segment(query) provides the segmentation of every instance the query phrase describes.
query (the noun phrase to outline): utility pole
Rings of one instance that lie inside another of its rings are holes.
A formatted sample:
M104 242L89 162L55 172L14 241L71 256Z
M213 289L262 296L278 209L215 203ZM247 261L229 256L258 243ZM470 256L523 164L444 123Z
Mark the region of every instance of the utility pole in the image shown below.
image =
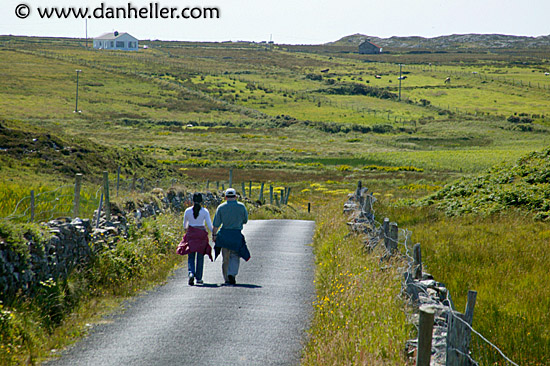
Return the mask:
M78 110L78 92L79 78L79 74L82 70L77 69L76 72L77 72L76 87L76 102L75 109L74 113L79 113L82 112Z
M85 19L86 35L86 49L88 49L88 33L87 29L88 31L87 24L87 18Z
M399 85L399 94L398 101L401 101L401 90L402 74L402 64L399 64L400 68Z

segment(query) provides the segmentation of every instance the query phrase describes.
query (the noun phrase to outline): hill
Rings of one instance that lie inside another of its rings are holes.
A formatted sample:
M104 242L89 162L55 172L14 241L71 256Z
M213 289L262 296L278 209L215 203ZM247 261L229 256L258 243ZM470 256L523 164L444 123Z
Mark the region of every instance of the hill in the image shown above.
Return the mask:
M114 148L98 144L84 138L68 136L59 131L50 131L37 127L30 126L20 121L12 121L0 120L0 143L2 154L0 158L0 164L4 171L5 177L28 171L43 175L72 177L77 173L83 173L87 179L99 178L104 170L115 171L120 166L123 174L131 175L135 173L148 178L163 178L170 170L150 157L136 150ZM8 169L15 173L6 173Z
M342 38L334 42L331 42L326 45L341 46L357 46L366 40L368 40L384 48L413 48L436 49L471 48L494 48L498 49L513 48L525 48L550 47L550 35L546 36L533 37L493 34L458 34L427 38L417 36L403 37L394 36L389 38L382 38L360 34L354 34Z

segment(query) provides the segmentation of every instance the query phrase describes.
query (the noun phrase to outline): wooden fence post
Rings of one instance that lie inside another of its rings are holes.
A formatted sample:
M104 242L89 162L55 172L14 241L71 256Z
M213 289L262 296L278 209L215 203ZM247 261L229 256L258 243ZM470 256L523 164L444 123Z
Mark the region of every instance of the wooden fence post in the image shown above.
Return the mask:
M359 199L360 199L361 195L362 185L362 181L358 181L358 183L356 191L356 198Z
M207 179L206 186L206 188L207 192L209 189L209 185L210 183L209 179Z
M280 192L280 204L282 205L284 204L285 190L281 189Z
M463 353L464 347L463 343L465 330L465 325L459 320L463 318L463 314L453 310L449 310L447 323L448 325L446 344L447 342L446 359L446 366L462 366Z
M31 190L30 193L30 222L34 222L35 214L35 197L34 190Z
M311 211L311 203L308 202L308 213L312 212Z
M229 187L227 188L232 188L233 178L233 170L232 167L229 171Z
M477 293L476 291L468 290L467 301L465 312L464 314L465 320L471 327L473 322L474 310L475 305L476 301ZM471 340L471 329L468 327L466 330L465 339L464 344L466 344L466 350L468 351L470 346Z
M373 217L372 210L372 196L371 196L367 194L363 199L363 203L361 207L361 211L362 216L368 218L369 220Z
M431 357L432 345L432 338L435 312L433 307L428 306L424 305L420 306L419 313L420 317L419 318L418 344L417 353L417 359L416 366L429 366Z
M108 172L104 170L103 174L104 182L104 202L105 200L104 206L105 216L107 221L110 221L110 208L109 191L109 187Z
M81 185L82 175L81 173L77 173L75 179L74 199L73 204L73 219L78 217L79 215L80 197Z
M466 320L471 326L473 321L473 316L475 304L476 302L477 292L472 290L468 291L467 299L467 303L465 313Z
M413 253L414 262L413 269L413 275L414 279L418 279L418 280L422 279L422 266L421 251L421 247L419 243L414 246Z
M252 198L252 181L249 181L249 193L248 197L251 198Z
M261 185L259 196L259 200L262 204L263 203L263 199L264 199L263 195L264 187L264 182L262 182Z
M242 182L242 196L245 197L246 195L245 184L246 183Z
M274 199L276 203L277 206L279 206L279 203L277 194L275 192L274 197Z
M273 196L274 194L273 187L274 186L270 185L270 203L272 206L273 202Z
M99 207L98 208L96 222L96 226L94 227L98 228L99 226L100 219L100 215L102 210L103 200L103 192L100 197Z
M384 218L381 229L381 235L384 240L384 245L385 243L386 248L388 248L389 244L388 245L389 235L389 225L390 223L389 218Z
M288 205L288 202L291 190L291 187L288 187L288 188L285 200L285 204Z
M390 240L389 244L390 246L390 253L394 253L397 249L398 245L398 227L397 223L393 222L391 223L390 224L390 228L389 232Z
M447 324L448 322L447 339L447 343L446 366L470 366L469 349L471 338L471 329L470 329L473 319L473 309L474 309L477 292L473 291L469 291L468 296L468 303L466 307L466 313L462 314L453 310L449 310Z

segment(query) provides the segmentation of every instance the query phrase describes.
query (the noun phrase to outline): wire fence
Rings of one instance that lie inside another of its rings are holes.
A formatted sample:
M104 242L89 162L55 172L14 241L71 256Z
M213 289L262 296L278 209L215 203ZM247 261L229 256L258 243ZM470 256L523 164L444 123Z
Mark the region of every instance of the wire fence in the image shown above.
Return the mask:
M359 220L368 222L367 228L362 230L366 237L367 247L371 250L378 246L380 242L384 242L383 250L384 254L381 258L381 265L387 258L399 252L406 258L405 267L398 268L401 273L414 273L416 264L419 260L414 253L414 245L411 240L412 232L407 229L398 229L397 224L389 222L388 217L381 223L375 219L375 211L373 205L376 199L372 194L368 194L366 188L362 188L360 181L354 198L359 204ZM471 346L471 351L465 352L455 347L447 345L446 352L454 352L458 357L458 364L463 365L508 365L519 366L516 362L512 361L502 350L477 331L454 310L454 305L449 292L447 290L443 312L447 315L448 323L450 318L467 328L472 338L468 342ZM407 286L413 285L426 296L430 296L425 288L410 282L402 281L402 293L407 293ZM456 365L447 359L446 365ZM384 267L391 265L384 263Z
M22 223L49 221L61 217L94 217L94 213L102 203L104 197L106 201L121 203L134 200L141 194L151 193L163 195L167 191L174 188L190 191L218 192L230 187L236 188L240 193L242 198L277 205L287 205L291 191L291 187L279 187L262 183L253 186L252 181L242 182L233 186L233 169L229 169L228 180L199 182L183 181L179 178L147 179L135 176L126 177L120 176L120 170L110 177L105 171L103 177L103 184L89 184L83 189L80 185L81 176L76 178L74 185L64 185L52 190L35 191L7 190L3 192L0 189L0 198L9 197L10 199L0 200L0 220ZM192 205L190 194L183 203L188 206ZM108 196L104 196L106 191Z
M46 221L70 211L73 200L73 187L69 185L65 185L50 191L44 191L35 194L34 190L30 191L28 196L24 196L18 201L13 210L6 216L1 218L5 220L30 222L35 221Z
M21 197L12 207L2 207L0 219L8 221L23 223L48 221L60 217L74 217L77 211L77 216L92 217L94 211L98 208L100 199L105 189L104 185L88 185L83 189L77 188L77 183L74 185L64 185L51 190L36 192L32 190L25 192L14 192ZM123 179L119 177L108 181L111 188L111 194L114 199L122 202L133 199L137 193L149 192L154 188L162 188L167 189L181 183L176 179L169 178L153 181L142 178L136 179ZM78 191L78 208L75 208L75 191Z

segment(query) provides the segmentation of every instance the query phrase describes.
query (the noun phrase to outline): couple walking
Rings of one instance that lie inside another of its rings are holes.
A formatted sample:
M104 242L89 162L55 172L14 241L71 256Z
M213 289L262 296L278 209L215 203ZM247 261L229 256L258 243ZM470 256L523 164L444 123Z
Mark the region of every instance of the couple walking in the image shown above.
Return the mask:
M186 232L182 241L185 249L181 254L188 254L189 285L199 284L203 284L203 276L204 256L208 255L212 262L212 251L208 241L207 227L212 233L212 239L215 243L214 249L216 259L221 251L222 257L222 271L225 283L235 285L241 257L247 261L251 258L246 245L245 239L241 231L248 220L248 213L244 204L238 202L235 189L230 188L225 191L225 202L218 206L212 223L208 210L201 206L202 196L199 192L193 195L193 206L185 210L183 224Z

